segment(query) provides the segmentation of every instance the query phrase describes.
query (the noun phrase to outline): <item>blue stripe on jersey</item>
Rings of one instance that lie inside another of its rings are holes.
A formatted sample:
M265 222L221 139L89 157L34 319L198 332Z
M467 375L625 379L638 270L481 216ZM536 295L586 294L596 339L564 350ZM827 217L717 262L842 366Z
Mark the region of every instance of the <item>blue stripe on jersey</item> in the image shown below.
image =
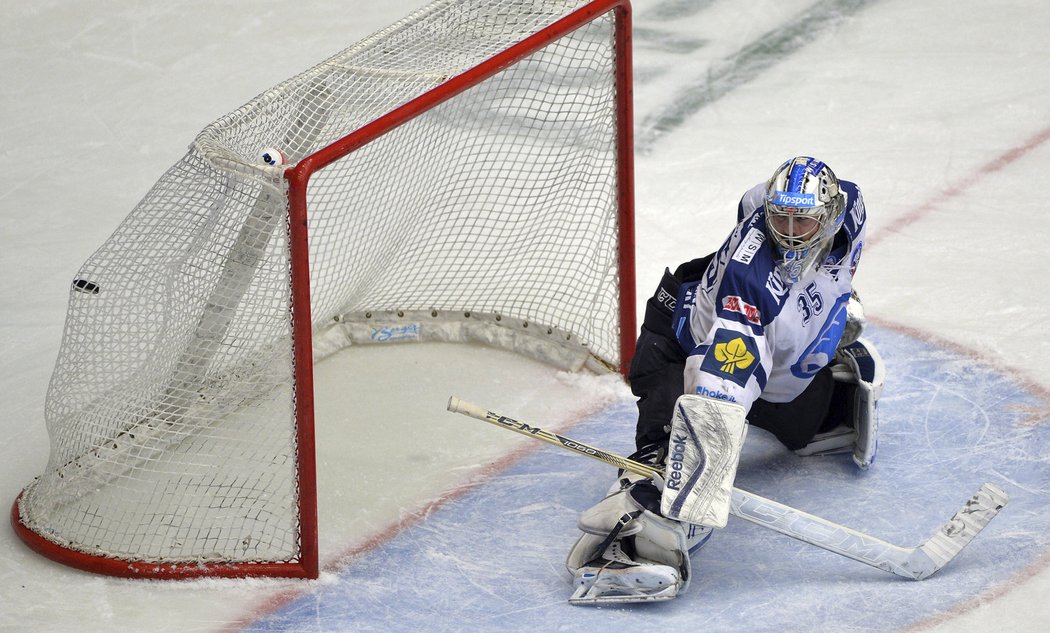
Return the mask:
M845 329L847 316L847 304L850 296L848 292L838 297L827 318L811 344L802 352L799 359L789 368L794 376L804 379L811 378L822 369L832 362L839 342Z
M840 190L845 194L846 200L846 209L844 215L843 226L851 243L854 242L866 220L866 212L863 200L857 185L848 181L840 181Z
M700 280L682 284L679 290L676 307L672 319L672 329L682 349L688 354L693 354L698 344L693 338L691 329L689 325L690 316L697 287L700 283ZM714 261L708 266L713 267Z
M759 365L756 369L754 376L757 382L760 391L764 391L768 378L767 374L763 366Z

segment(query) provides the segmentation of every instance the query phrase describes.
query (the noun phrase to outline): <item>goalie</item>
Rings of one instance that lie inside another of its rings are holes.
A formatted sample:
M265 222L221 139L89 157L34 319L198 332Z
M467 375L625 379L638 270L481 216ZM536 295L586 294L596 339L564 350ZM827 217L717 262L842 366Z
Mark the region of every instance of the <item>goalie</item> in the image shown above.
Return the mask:
M859 468L867 468L875 458L877 426L875 406L883 384L883 363L871 343L859 337L865 321L852 286L865 235L865 208L858 186L839 180L826 164L810 157L796 157L779 166L770 180L745 192L738 206L737 226L717 252L666 271L653 297L649 301L628 377L639 406L634 459L663 468L664 477L654 480L625 475L602 501L579 517L582 533L566 561L576 587L570 602L577 604L663 600L672 598L687 587L690 575L690 553L703 544L715 529L726 524L740 450L749 424L764 429L800 456L849 452Z

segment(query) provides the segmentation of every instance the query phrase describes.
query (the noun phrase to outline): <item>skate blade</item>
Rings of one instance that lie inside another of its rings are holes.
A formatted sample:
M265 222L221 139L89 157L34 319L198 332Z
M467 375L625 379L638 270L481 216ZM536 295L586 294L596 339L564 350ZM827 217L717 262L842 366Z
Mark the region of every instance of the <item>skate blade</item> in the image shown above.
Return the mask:
M569 604L577 606L599 606L607 604L618 604L667 601L676 597L678 590L677 586L670 586L653 593L626 593L622 588L609 590L596 590L594 586L589 587L580 585L568 600Z
M568 601L574 605L592 605L649 602L669 600L676 596L681 585L677 573L666 567L653 565L631 568L611 572L604 570L596 572L584 572L575 579L576 589ZM649 586L638 583L643 579ZM667 573L656 573L661 569Z

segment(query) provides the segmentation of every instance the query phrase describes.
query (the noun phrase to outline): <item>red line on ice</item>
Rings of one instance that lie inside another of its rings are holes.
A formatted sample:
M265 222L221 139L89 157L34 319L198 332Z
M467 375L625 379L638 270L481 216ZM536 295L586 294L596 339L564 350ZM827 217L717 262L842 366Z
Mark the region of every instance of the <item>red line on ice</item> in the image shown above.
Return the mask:
M945 188L895 221L892 229L883 230L867 240L867 246L875 245L890 236L898 234L906 227L918 221L947 201L964 193L989 175L1001 171L1043 144L1050 139L1050 126L1042 130L1023 143L1010 149L980 167L963 179ZM1020 586L1050 566L1050 552L1047 552L1001 584L989 588L970 599L960 603L942 613L925 618L901 630L901 633L914 633L932 628L992 602ZM1042 400L1046 409L1050 411L1050 390L1030 378L1018 369L1007 366L981 353L927 332L879 318L869 319L879 325L897 330L940 347L948 349L986 365L1018 382L1028 391Z
M530 442L480 470L467 481L456 485L437 498L425 503L422 507L411 512L400 520L373 534L363 541L327 558L320 567L322 573L337 573L348 567L358 558L365 555L406 531L439 509L461 497L474 488L483 484L499 473L505 471L543 446L540 442ZM286 605L318 588L318 581L295 581L303 584L292 589L279 591L245 615L220 629L220 633L234 633L250 626ZM580 412L554 431L564 432L601 409Z
M875 245L891 235L898 234L905 228L921 219L935 209L939 208L947 201L964 193L989 175L1000 171L1018 160L1050 139L1050 127L1046 127L1025 142L1007 151L981 166L959 181L951 184L916 207L905 213L903 217L895 219L892 228L887 228L868 238L866 246Z

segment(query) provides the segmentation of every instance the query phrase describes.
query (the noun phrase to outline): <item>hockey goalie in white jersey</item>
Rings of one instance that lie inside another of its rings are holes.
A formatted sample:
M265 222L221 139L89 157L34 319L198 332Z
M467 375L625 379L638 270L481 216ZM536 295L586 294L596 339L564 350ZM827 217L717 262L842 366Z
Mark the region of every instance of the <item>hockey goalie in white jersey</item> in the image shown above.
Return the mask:
M875 458L877 433L875 406L883 384L883 364L872 344L860 337L864 318L852 286L865 235L865 207L857 185L839 180L825 163L809 157L797 157L781 165L770 180L747 191L739 202L737 227L716 253L681 265L673 274L668 269L647 307L629 377L639 410L634 459L661 467L666 476L652 480L624 474L606 498L580 516L581 535L566 561L576 587L570 602L578 605L671 599L687 587L691 572L689 555L726 523L740 450L749 425L763 428L800 456L849 452L859 468L867 468Z

